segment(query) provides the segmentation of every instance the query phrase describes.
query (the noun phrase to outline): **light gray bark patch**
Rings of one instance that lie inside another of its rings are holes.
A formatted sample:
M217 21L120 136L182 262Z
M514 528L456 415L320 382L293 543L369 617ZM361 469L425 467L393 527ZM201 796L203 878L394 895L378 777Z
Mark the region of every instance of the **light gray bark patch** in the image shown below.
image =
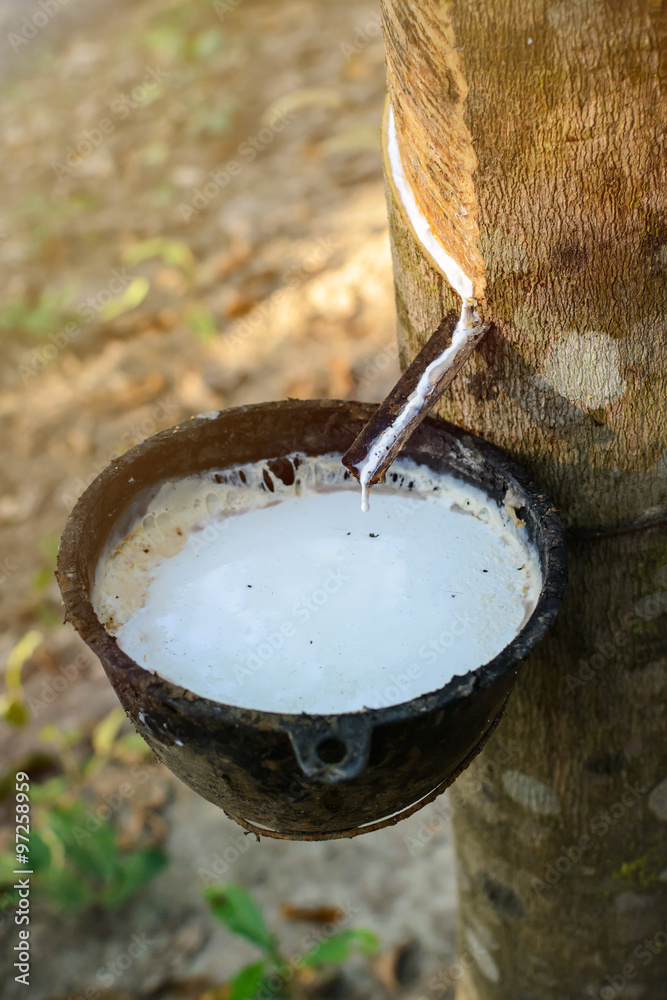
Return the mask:
M542 815L558 815L560 807L557 795L551 788L539 780L515 770L508 770L503 773L502 780L503 786L506 792L511 798L529 811Z
M659 819L667 822L667 777L655 787L651 792L648 798L648 807Z
M630 892L626 892L618 895L615 900L614 905L615 909L620 913L633 913L644 910L652 906L654 901L652 896Z
M544 359L542 374L536 383L548 386L570 401L588 410L595 409L620 398L628 387L620 372L620 356L618 343L609 335L592 331L581 334L570 332L564 335Z
M481 972L492 982L499 982L500 978L499 970L490 952L471 928L466 928L465 933L466 942L475 961Z

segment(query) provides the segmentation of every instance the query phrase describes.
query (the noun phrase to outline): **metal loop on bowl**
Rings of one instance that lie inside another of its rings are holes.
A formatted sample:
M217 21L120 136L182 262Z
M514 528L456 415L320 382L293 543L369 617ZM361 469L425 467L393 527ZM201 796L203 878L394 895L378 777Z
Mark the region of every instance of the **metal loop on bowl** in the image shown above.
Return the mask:
M229 817L245 829L247 833L253 833L259 840L262 836L274 839L312 841L339 839L350 839L359 835L377 831L402 821L432 802L448 788L482 750L504 714L508 699L506 698L502 708L473 750L453 773L446 778L430 792L402 810L382 819L362 826L331 832L306 833L294 830L286 831L279 831L256 825L247 820L226 812Z
M372 726L360 716L338 718L335 724L301 718L287 729L299 767L306 778L327 784L336 784L356 778L363 770L368 760L372 730Z

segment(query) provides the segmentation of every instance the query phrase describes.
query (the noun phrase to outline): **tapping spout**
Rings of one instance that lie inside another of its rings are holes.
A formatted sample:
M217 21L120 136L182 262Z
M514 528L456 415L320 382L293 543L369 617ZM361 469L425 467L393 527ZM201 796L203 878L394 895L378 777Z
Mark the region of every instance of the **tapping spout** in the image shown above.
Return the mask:
M342 462L359 481L362 488L362 510L369 510L369 487L384 482L387 470L404 444L456 377L470 355L490 328L490 324L482 322L475 308L474 300L464 300L461 314L449 313L375 412L343 457Z

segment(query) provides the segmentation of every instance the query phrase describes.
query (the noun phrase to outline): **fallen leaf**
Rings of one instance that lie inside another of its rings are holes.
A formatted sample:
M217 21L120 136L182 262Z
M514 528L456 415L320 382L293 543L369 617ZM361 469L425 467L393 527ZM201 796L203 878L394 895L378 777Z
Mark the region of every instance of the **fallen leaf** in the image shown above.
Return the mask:
M335 905L331 906L324 905L311 907L294 905L289 903L283 903L280 908L281 915L290 920L299 921L307 921L321 924L339 922L343 917L343 913L341 909Z

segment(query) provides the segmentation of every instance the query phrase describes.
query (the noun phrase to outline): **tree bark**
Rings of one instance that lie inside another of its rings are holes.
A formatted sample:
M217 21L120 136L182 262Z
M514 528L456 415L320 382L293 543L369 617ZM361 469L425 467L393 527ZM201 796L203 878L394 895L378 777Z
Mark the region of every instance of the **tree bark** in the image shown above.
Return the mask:
M512 752L500 752L496 737L453 788L460 900L460 963L431 984L434 997L457 981L460 1000L569 1000L578 996L662 998L667 977L667 761L665 731L667 568L667 401L664 389L667 359L665 92L667 5L659 0L452 0L382 0L389 87L405 174L436 238L473 280L482 315L495 325L437 411L501 446L532 472L560 509L571 536L571 580L558 623L524 668L498 735ZM401 361L407 364L458 299L413 232L385 162Z

